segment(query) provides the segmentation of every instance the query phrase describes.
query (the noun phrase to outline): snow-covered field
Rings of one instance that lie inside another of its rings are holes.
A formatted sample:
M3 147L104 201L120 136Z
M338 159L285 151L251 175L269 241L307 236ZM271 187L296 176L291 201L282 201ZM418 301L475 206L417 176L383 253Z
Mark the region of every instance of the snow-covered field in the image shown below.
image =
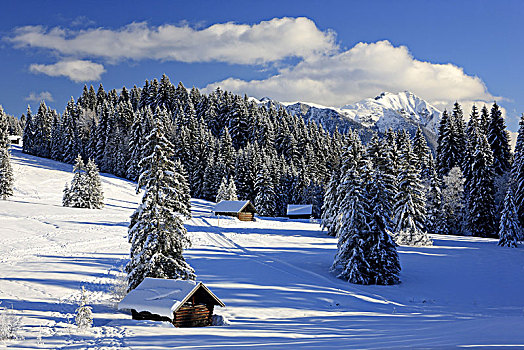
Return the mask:
M212 203L193 199L193 218L186 223L194 246L186 252L186 257L204 283L226 304L226 308L215 308L216 312L227 319L227 326L178 329L167 323L131 320L130 315L115 310L110 290L120 267L125 264L129 249L126 237L128 220L141 197L135 194L133 183L107 175L102 177L107 206L101 210L65 208L60 205L64 183L71 180L72 166L22 154L19 149L14 149L12 155L16 181L14 196L0 204L0 306L12 308L14 313L22 317L21 339L0 342L0 348L98 349L163 349L251 348L270 349L293 348L424 348L524 346L524 249L499 248L495 240L465 237L435 236L435 246L422 248L400 247L402 284L395 286L362 286L349 284L328 273L336 248L336 240L320 231L318 224L277 219L261 219L248 223L211 216ZM82 284L88 291L94 314L94 327L88 331L78 331L74 325L74 313Z

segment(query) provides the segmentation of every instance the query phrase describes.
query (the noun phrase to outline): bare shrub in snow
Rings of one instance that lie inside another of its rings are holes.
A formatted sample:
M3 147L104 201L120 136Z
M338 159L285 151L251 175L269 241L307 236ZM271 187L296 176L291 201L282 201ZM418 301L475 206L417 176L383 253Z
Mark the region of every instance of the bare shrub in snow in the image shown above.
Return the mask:
M127 294L128 282L127 277L122 266L119 270L116 274L112 281L111 288L110 286L111 299L116 303L120 302Z
M19 339L24 339L19 333L21 328L21 317L16 315L12 309L4 308L0 308L0 340Z

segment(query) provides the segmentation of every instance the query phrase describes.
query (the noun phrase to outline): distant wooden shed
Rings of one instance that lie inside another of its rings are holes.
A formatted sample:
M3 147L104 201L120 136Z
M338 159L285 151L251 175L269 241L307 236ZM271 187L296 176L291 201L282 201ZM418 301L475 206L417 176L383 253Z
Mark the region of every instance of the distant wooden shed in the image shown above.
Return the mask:
M308 219L312 216L313 210L313 206L310 204L304 204L306 205L298 204L288 204L287 209L287 215L289 218L300 219Z
M253 204L248 200L244 201L222 201L216 204L214 211L214 215L218 215L233 216L237 218L242 221L253 221L256 210Z
M10 142L10 144L15 145L22 145L22 136L16 135L9 135L8 138Z
M145 278L140 285L128 293L124 299L118 304L118 310L130 310L132 314L133 319L142 320L150 320L171 322L176 327L195 327L208 326L212 324L212 318L215 305L226 306L202 282L183 280L152 278Z

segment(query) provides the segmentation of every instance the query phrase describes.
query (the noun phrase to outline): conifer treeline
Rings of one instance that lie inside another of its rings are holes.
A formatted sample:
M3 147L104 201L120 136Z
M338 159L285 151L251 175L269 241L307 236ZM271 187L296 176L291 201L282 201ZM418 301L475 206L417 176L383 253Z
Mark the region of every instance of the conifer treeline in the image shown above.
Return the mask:
M340 277L357 284L394 284L399 282L400 264L392 237L397 244L418 246L433 244L427 233L453 234L500 238L499 245L514 247L524 239L522 229L524 202L524 114L521 120L514 161L510 151L508 134L498 104L494 104L490 113L484 107L480 116L477 109L473 107L468 125L465 125L460 105L456 103L451 114L444 112L440 125L436 165L420 129L412 140L406 131L388 131L381 140L376 135L365 147L357 135L350 132L347 147L341 157L341 168L335 169L327 187L322 216L323 227L332 235L338 237L338 249L331 269Z
M116 90L106 92L101 84L96 93L94 88L85 86L82 95L75 101L72 97L61 115L50 109L42 102L35 115L28 108L24 130L24 152L73 164L78 153L85 160L94 159L100 170L136 181L141 172L139 163L144 154L145 137L150 133L155 120L161 120L166 127L166 135L174 147L174 156L181 161L187 175L192 197L215 200L222 179L234 179L239 199L251 199L267 215L284 215L287 203L312 203L316 209L315 215L320 217L325 183L329 180L332 170L338 168L345 140L337 130L332 135L314 123L306 124L302 118L291 115L283 109L263 108L246 98L218 89L207 95L194 88L189 91L180 83L175 87L165 75L159 80L147 81L142 88L133 87L130 91L124 86L119 94Z
M347 146L341 157L341 169L335 169L326 191L323 213L323 224L330 235L340 237L356 219L355 212L359 207L354 201L366 202L365 195L358 192L366 176L379 177L375 181L384 185L380 206L385 216L384 223L399 244L426 244L427 240L423 235L404 235L408 230L442 234L469 235L498 238L503 228L512 225L509 216L514 204L517 219L522 227L524 216L524 116L520 128L514 158L510 150L508 133L499 107L495 102L490 111L485 106L481 112L474 106L466 126L460 104L456 103L451 113L444 112L439 128L438 144L435 161L420 130L411 138L405 131L397 132L388 131L383 138L373 137L367 146L363 146L357 135L348 137ZM505 199L506 193L513 198ZM500 222L503 215L506 222Z
M473 106L468 123L464 122L463 113L459 104L456 102L451 115L445 112L440 123L437 153L437 168L442 181L442 193L447 199L448 204L443 206L441 212L442 220L437 233L462 234L498 238L501 215L504 205L504 199L509 186L516 187L508 193L522 196L522 189L518 190L519 172L522 155L522 146L517 146L514 162L510 148L508 132L499 106L494 102L490 112L485 105L479 114L477 106ZM517 208L524 208L524 200L515 200ZM521 125L520 135L524 132ZM519 136L519 145L523 136Z

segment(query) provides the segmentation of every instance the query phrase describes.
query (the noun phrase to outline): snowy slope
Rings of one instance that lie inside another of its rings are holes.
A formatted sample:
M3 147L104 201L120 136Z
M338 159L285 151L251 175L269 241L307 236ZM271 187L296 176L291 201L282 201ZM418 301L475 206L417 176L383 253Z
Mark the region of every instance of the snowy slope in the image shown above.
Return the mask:
M226 304L226 308L214 309L228 320L228 326L178 329L160 322L133 321L128 314L115 310L109 290L118 269L128 256L127 220L139 201L132 183L109 176L102 176L107 206L101 210L65 208L60 205L61 191L65 182L71 178L71 166L22 154L16 149L13 154L16 183L15 197L0 203L0 301L23 317L22 340L0 341L0 348L84 349L89 348L116 349L213 349L271 349L294 348L319 349L350 348L447 348L459 346L476 347L524 346L524 309L522 293L524 289L524 249L499 248L494 240L464 237L434 236L435 246L420 248L399 247L402 269L402 284L395 286L357 286L342 281L328 273L336 248L336 240L325 235L314 222L280 219L258 219L255 223L212 217L213 203L193 199L193 218L185 223L194 246L185 253L201 280ZM79 332L71 325L81 285L86 285L94 311L94 328L87 332Z

